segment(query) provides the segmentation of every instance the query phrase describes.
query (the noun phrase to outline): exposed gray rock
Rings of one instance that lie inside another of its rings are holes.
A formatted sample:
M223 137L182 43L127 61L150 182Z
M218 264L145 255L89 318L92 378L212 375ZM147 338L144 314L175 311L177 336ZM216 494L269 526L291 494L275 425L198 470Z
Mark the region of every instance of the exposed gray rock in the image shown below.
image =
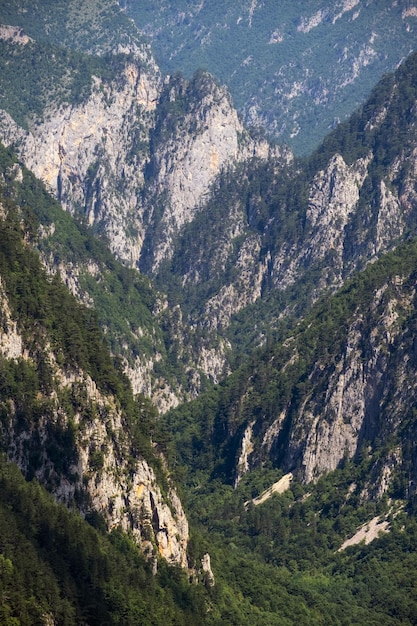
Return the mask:
M70 506L82 496L81 512L85 514L93 510L103 516L110 529L117 526L126 531L131 531L142 549L152 555L158 554L170 563L187 567L188 523L178 496L167 478L169 492L163 496L154 472L144 458L132 458L129 441L120 411L113 398L102 394L90 377L86 376L81 372L69 375L59 368L50 346L46 345L47 358L54 371L54 380L59 386L50 397L39 393L38 402L45 406L32 430L23 430L15 423L13 400L9 401L8 408L7 429L2 425L2 435L7 443L9 459L17 463L25 473L28 469L31 452L42 458L36 474L41 483L48 486L56 498ZM76 455L65 472L56 468L55 461L49 457L50 441L50 428L68 429L69 418L59 401L58 394L67 392L84 403L84 414L81 410L72 418L73 428L76 433L75 440ZM0 336L0 355L2 359L22 359L30 362L31 358L18 331L0 282L0 302L2 314L2 324ZM88 404L90 419L85 415Z
M31 433L19 429L14 422L12 406L10 410L8 431L2 435L7 438L9 459L17 463L23 471L27 472L33 445L42 458L35 476L61 501L71 507L76 502L82 514L96 512L102 516L110 529L117 527L132 533L144 553L150 557L160 556L169 563L187 567L188 523L178 496L167 477L169 488L167 495L163 495L154 472L145 459L141 457L132 458L131 445L121 414L113 399L100 393L93 381L81 373L68 375L55 366L55 379L60 381L60 392L66 389L75 396L84 397L89 406L90 420L86 412L86 407L72 418L75 440L74 458L65 460L66 470L57 469L56 460L50 457L48 451L53 446L49 440L51 427L66 430L69 426L68 418L56 397L49 399L49 410L41 417ZM50 353L51 363L54 356Z
M253 427L256 421L252 421L246 428L242 439L241 450L237 465L237 469L235 481L235 487L237 486L245 473L249 471L250 467L249 462L249 457L254 450L254 446L252 441Z

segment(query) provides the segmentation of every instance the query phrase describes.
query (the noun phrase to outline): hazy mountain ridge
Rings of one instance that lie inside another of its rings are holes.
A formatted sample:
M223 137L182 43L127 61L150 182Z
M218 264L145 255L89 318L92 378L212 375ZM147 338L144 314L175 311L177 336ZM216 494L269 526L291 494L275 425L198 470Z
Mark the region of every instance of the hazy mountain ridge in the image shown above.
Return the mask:
M337 122L346 118L369 94L376 80L386 72L394 70L416 47L416 3L386 2L377 6L361 1L320 2L310 1L299 5L289 2L280 3L243 1L223 3L221 13L214 2L194 2L174 3L164 0L154 3L129 1L121 3L152 42L159 64L165 72L171 73L179 69L190 77L197 68L204 67L229 87L236 105L248 126L265 129L282 143L292 145L297 154L308 154Z

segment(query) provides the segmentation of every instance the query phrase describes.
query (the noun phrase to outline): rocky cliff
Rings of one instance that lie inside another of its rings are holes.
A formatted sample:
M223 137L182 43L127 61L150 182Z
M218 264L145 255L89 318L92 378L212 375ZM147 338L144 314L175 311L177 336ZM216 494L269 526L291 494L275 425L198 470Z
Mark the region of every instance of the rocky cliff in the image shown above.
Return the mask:
M204 467L209 464L212 474L238 486L246 474L262 467L275 467L306 483L316 482L319 478L353 460L366 466L367 479L361 498L380 498L385 494L406 499L415 493L416 466L414 453L416 432L414 407L416 400L415 372L416 368L414 332L416 316L416 239L379 259L346 285L339 293L315 306L311 315L288 332L285 341L270 344L256 354L213 393L200 399L179 413L179 423L174 412L169 418L169 425L179 427L178 446L193 467L200 471L199 459L189 460L190 437L197 439L204 450Z
M51 100L42 116L26 131L18 126L9 114L3 111L1 123L1 139L5 145L13 145L24 163L56 196L64 208L73 214L80 213L100 232L105 234L114 253L130 266L140 266L144 239L147 239L148 255L155 255L154 262L146 261L153 272L163 258L172 254L172 238L183 224L191 221L207 196L219 173L252 156L266 158L273 152L266 142L252 140L239 121L227 91L217 85L209 75L200 72L192 82L176 78L164 82L154 61L135 46L126 50L120 73L108 80L91 75L91 94L79 104L65 104ZM7 37L10 46L19 44Z
M339 288L347 277L376 259L415 231L415 142L416 138L415 93L416 57L412 56L395 75L387 77L375 90L368 102L345 124L327 138L322 147L307 160L289 168L277 167L272 159L265 163L255 160L239 170L239 184L230 176L225 175L203 210L205 229L201 220L183 231L170 270L180 279L190 302L198 295L195 323L222 328L227 327L235 314L247 305L266 298L276 301L276 314L300 312L299 305L313 302L326 290ZM256 322L262 324L262 315L268 318L262 333L268 332L270 311L257 315Z
M79 105L51 105L43 122L26 132L15 124L9 115L3 113L2 124L2 140L7 145L15 145L23 162L53 192L64 208L73 214L79 212L100 231L105 233L114 252L129 265L135 265L139 258L144 236L143 219L143 210L138 201L143 190L145 169L149 140L149 130L159 91L159 78L157 68L153 67L145 73L137 60L125 64L122 75L114 83L106 84L98 78L92 78L93 83L91 96Z
M0 429L1 448L9 460L18 464L27 478L37 478L59 500L92 519L102 518L109 529L118 527L132 534L144 553L153 558L162 557L169 563L187 567L188 523L163 458L156 444L151 444L140 423L150 419L149 406L135 404L129 391L123 392L99 336L100 331L84 309L71 297L62 284L47 276L40 266L39 261L23 241L18 218L20 211L8 198L2 205L1 229L2 237L0 299L1 311L0 355L1 417ZM89 353L91 340L95 345L95 356ZM101 362L98 368L90 367L95 359Z
M27 112L28 127L24 128L5 110L0 115L0 139L8 146L13 146L23 163L42 180L67 211L86 220L95 232L104 236L113 252L124 264L153 274L175 254L178 238L185 225L193 223L206 204L216 180L225 171L233 171L238 164L253 158L265 160L272 156L286 162L292 159L289 151L271 147L265 141L252 139L239 120L228 93L207 74L199 72L191 82L177 77L163 79L146 46L132 43L122 48L115 46L111 62L117 69L107 75L88 69L91 73L82 93L66 100L55 93L56 84L45 87L47 105L36 115ZM200 378L207 376L216 382L227 369L225 355L228 343L212 334L199 340L185 316L181 327L174 321L168 321L169 326L176 325L180 350L185 352L186 375L194 381L189 391L180 383L160 379L152 373L161 357L127 359L126 369L137 390L150 392L161 411L198 391L201 386ZM232 286L228 301L240 297L240 303L229 304L227 316L258 297L260 278L250 276L253 264L249 254L260 245L256 237L244 246L250 250L240 253L239 266L248 278L237 292ZM9 36L16 31L6 25L2 31L8 56L21 55L22 64L32 61L38 52L38 43ZM97 276L97 266L93 258L88 266L79 269L74 262L61 263L58 268L67 282L85 301L94 299L80 288L79 276L91 267ZM215 332L218 326L209 310L221 308L225 294L215 296L216 304L209 303L205 319ZM248 281L257 285L255 294L243 296ZM157 391L161 385L167 389L163 396ZM146 380L140 383L143 372ZM50 259L46 260L52 270Z
M269 349L261 361L257 361L244 388L241 404L235 401L229 424L237 443L235 482L239 482L245 472L271 459L286 472L292 471L304 482L316 481L320 476L339 467L348 459L370 459L370 477L367 489L369 497L379 497L393 490L399 475L403 473L401 497L411 496L415 489L416 464L411 451L415 443L415 417L413 408L417 391L415 383L415 342L413 338L416 314L415 242L376 263L332 300L320 306L299 331L274 351ZM243 433L237 415L260 415L256 420L251 419Z
M215 83L211 76L199 71L191 82L175 77L168 81L161 95L156 113L155 129L151 134L152 153L150 160L150 177L146 203L149 207L147 218L149 233L146 252L145 267L154 274L162 261L173 256L174 238L183 225L193 221L197 214L204 206L211 193L212 187L221 172L235 167L239 163L255 156L265 159L274 153L281 154L278 149L273 150L266 141L254 141L242 125L233 106L228 92Z

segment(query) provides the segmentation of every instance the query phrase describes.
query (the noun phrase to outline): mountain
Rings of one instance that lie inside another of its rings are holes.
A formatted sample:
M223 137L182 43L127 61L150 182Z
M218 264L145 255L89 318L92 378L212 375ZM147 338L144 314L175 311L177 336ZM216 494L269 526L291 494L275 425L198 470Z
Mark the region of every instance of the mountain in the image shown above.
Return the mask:
M184 573L167 574L167 564L188 570L187 546L189 539L188 523L160 446L154 442L160 430L155 420L155 410L145 396L134 397L128 380L113 362L93 310L78 302L56 274L49 274L41 264L35 243L40 225L31 204L42 200L42 195L22 184L27 175L12 155L2 148L0 188L1 228L0 277L1 320L0 359L0 436L2 496L0 506L1 549L0 584L3 600L0 616L3 623L34 624L116 623L119 618L134 624L140 615L153 614L152 623L172 621L203 623L202 600L192 591ZM189 574L196 578L202 573L201 565L190 564ZM148 589L144 596L136 591L138 583ZM46 192L38 209L45 210Z
M387 76L372 93L366 104L328 136L320 148L307 159L279 168L274 161L250 161L240 166L236 178L231 172L221 176L206 205L195 220L184 227L171 260L162 267L156 283L168 290L172 275L177 276L176 289L182 288L194 323L226 333L233 346L242 346L247 341L260 345L290 315L299 315L324 293L339 288L347 278L415 232L414 161L416 56L412 55L394 75Z
M1 63L0 168L1 205L0 294L1 301L0 372L1 439L0 566L1 619L7 623L300 624L338 623L411 624L416 622L415 368L416 266L415 172L417 56L413 55L377 85L363 105L329 135L309 157L300 159L248 131L241 123L226 89L204 70L190 77L163 75L133 22L111 1L44 4L38 12L32 3L11 2L1 9Z
M129 536L115 529L111 534L104 531L100 519L89 518L96 524L96 528L63 505L58 505L37 481L26 482L17 467L1 458L0 463L1 500L0 505L0 530L2 545L0 560L0 587L2 594L0 617L2 623L29 626L33 624L90 624L99 626L104 623L149 624L204 624L203 586L191 585L185 576L178 571L171 570L161 562L156 574L137 549Z
M171 257L178 231L195 218L219 173L255 155L262 160L274 154L280 164L292 159L289 151L271 147L264 141L253 140L239 121L226 91L218 86L209 75L200 73L189 83L178 77L163 81L146 45L134 41L121 52L118 46L109 57L105 50L98 56L55 47L43 30L44 23L35 12L32 20L18 21L29 29L27 35L15 34L15 26L3 26L2 76L4 91L8 95L1 121L1 138L6 145L14 146L26 166L47 185L70 214L82 217L97 233L105 236L111 249L123 263L154 274L163 259ZM169 330L171 344L174 334L179 338L175 347L171 345L169 370L162 364L166 348L143 328L136 328L126 350L126 369L138 391L149 391L162 410L199 391L207 379L218 380L227 368L228 343L212 333L203 336L183 318L181 308L169 312L163 299L153 309ZM97 267L94 261L78 266L68 260L59 266L67 282L79 289L80 278L91 287L96 281ZM69 21L63 40L80 37L78 22ZM152 349L145 355L135 347L138 335L145 334ZM43 246L48 236L54 238L56 231L53 227L45 236ZM11 18L20 19L17 9ZM46 74L44 65L46 60L50 66ZM68 83L68 67L73 81Z
M168 427L177 437L176 449L181 451L191 472L204 469L212 475L220 475L226 482L237 484L246 472L268 463L308 483L341 466L346 460L368 455L374 462L369 488L377 499L395 484L403 484L401 498L414 495L416 468L413 454L414 442L415 367L413 330L415 325L416 241L412 239L370 266L345 284L337 294L316 304L309 315L277 343L272 343L255 353L249 361L209 394L168 414ZM192 449L197 444L204 453L194 459L197 465L194 469Z
M293 167L291 153L252 138L239 121L226 91L217 85L211 76L200 71L190 82L177 75L164 81L144 44L133 43L128 56L117 49L110 62L104 55L75 57L65 48L72 65L83 62L83 81L76 96L61 92L67 88L62 63L48 73L53 79L44 91L44 113L21 109L24 97L19 98L19 107L11 101L2 119L2 141L15 147L27 166L45 181L70 214L79 214L108 239L111 248L121 261L150 275L162 293L168 293L171 311L175 307L175 315L168 314L169 335L178 339L171 350L172 362L183 363L183 372L159 375L160 348L151 358L131 360L125 365L133 381L147 372L147 385L163 410L202 389L207 379L217 383L230 368L230 346L261 341L272 321L260 313L255 337L236 337L229 326L242 309L273 293L271 301L280 300L278 315L293 301L300 303L299 291L303 290L305 303L319 296L322 290L338 288L351 271L359 269L398 241L412 220L399 200L400 190L388 193L389 163L384 163L384 177L378 190L376 170L385 150L396 151L377 138L391 132L389 124L397 124L395 100L385 121L377 93L369 99L366 112L352 116L357 128L340 127L309 162ZM53 45L34 41L22 45L7 37L4 46L4 89L7 94L7 78L33 66L46 78L36 60L41 54L38 46ZM378 93L396 88L388 77ZM366 127L368 113L376 116L375 128ZM360 225L369 209L374 213L368 224ZM328 202L332 205L331 215L326 209ZM375 193L383 198L381 207Z
M74 502L85 515L95 512L103 516L109 526L118 525L135 533L139 542L144 541L142 523L132 515L133 508L147 507L160 520L162 534L160 540L155 535L154 542L162 555L167 549L166 558L182 565L186 563L185 551L188 535L187 523L178 498L166 483L165 490L171 505L166 504L149 463L153 463L162 477L160 465L147 438L146 423L153 418L153 410L145 398L135 403L128 383L114 367L93 310L78 303L56 276L49 276L42 267L36 252L25 248L24 237L33 237L29 225L37 222L29 206L20 207L14 200L13 185L10 181L2 195L2 240L1 263L2 298L2 450L30 477L36 476L57 498L70 505ZM3 177L20 180L21 171L12 159L3 154ZM174 522L170 507L175 514L178 523Z
M163 0L155 2L125 0L119 3L133 19L152 44L159 66L169 75L181 70L189 79L198 68L205 68L229 88L237 108L247 125L265 131L280 142L290 145L297 155L308 155L337 123L347 118L368 96L375 83L387 72L393 71L416 47L416 28L417 6L415 2L399 2L389 1L376 4L360 0L343 0L332 2L309 0L301 4L288 1L278 3L243 0L219 3L206 1L182 2Z
M192 489L187 488L187 507L192 517L193 536L187 551L192 563L210 544L216 573L220 575L213 590L188 585L183 577L159 564L156 579L124 535L103 533L104 522L128 524L143 545L173 546L178 539L178 527L170 543L163 491L171 485L147 437L158 427L146 402L134 405L127 383L113 367L90 309L78 304L56 277L48 276L30 247L38 227L29 203L18 205L13 197L24 174L14 159L3 154L2 243L1 265L2 289L2 446L9 459L18 462L28 478L35 476L63 501L79 507L97 530L53 502L36 482L26 483L13 466L2 464L1 534L2 538L1 585L7 601L2 605L2 620L19 619L20 623L95 623L124 621L149 623L294 623L317 623L330 614L339 620L344 613L363 622L412 623L415 615L413 580L415 549L413 518L401 512L405 496L412 496L413 458L413 413L403 413L403 407L412 405L413 385L405 396L389 397L399 391L397 376L401 376L405 390L414 379L412 345L408 338L415 309L412 298L415 281L416 254L414 241L373 265L338 296L317 308L292 340L255 361L254 373L241 399L233 391L233 404L244 408L227 427L247 412L255 413L257 399L265 407L278 359L286 361L281 369L281 391L269 401L272 409L286 386L294 394L290 408L295 416L304 392L309 393L312 413L323 397L323 383L340 395L340 377L349 372L344 408L348 406L353 384L362 384L361 376L355 377L356 350L364 350L363 374L367 374L365 398L384 366L384 359L390 360L392 381L385 377L387 415L396 407L395 419L386 421L380 435L384 443L362 452L355 465L344 454L342 467L305 491L298 481L289 492L250 506L245 504L280 474L277 468L266 467L263 473L242 475L237 488L205 483L204 475L211 470L211 444L202 447L194 435L192 454L198 453L198 467L188 458ZM389 522L391 534L339 557L332 556L349 534L372 518L384 528ZM176 464L185 462L184 445L189 441L183 416L177 424ZM201 397L205 420L200 423L198 410L190 406L194 429L210 427L207 409L214 401ZM349 353L343 373L333 362L345 340ZM394 571L404 584L404 595L388 584ZM316 371L310 390L302 382L312 362ZM360 336L370 347L354 344L360 334L358 315L369 323ZM379 500L381 484L392 499ZM349 322L347 340L338 333ZM331 401L325 422L333 418ZM217 428L222 424L221 412L216 419ZM328 363L335 375L328 377ZM154 513L147 513L147 501Z

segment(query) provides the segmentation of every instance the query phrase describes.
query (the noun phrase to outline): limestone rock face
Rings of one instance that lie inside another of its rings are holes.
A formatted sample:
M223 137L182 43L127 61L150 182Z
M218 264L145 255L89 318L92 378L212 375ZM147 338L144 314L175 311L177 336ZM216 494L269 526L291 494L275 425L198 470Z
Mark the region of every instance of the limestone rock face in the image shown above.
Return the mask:
M25 34L23 30L18 27L14 26L4 25L0 25L0 39L5 40L10 40L14 43L20 45L25 45L34 40Z
M299 419L305 419L309 426L309 431L306 435L305 447L302 458L303 475L304 481L309 482L326 472L337 468L345 454L349 459L355 455L366 413L366 398L370 391L365 379L363 364L361 360L359 348L361 340L360 323L357 328L352 328L348 341L346 351L337 367L334 375L330 378L324 401L324 410L321 414L307 402ZM296 443L294 439L292 446Z
M12 319L8 301L3 289L2 283L0 277L0 308L2 316L2 324L0 330L0 354L3 358L12 359L16 359L24 355L24 349L21 335L18 331L16 321Z
M29 131L20 128L5 111L0 114L0 140L7 145L13 144L25 165L46 184L66 209L73 214L81 212L90 224L107 236L111 249L125 263L134 267L143 263L141 259L145 251L147 269L154 272L163 258L172 255L172 238L184 223L191 221L209 193L213 182L221 171L251 157L267 158L273 151L265 141L253 141L244 129L225 89L220 88L209 75L203 75L197 88L194 83L173 87L169 81L165 87L153 58L146 58L146 65L137 51L133 49L134 59L126 61L122 74L110 82L94 77L90 96L78 105L68 105L51 102L41 118L32 124ZM164 108L167 99L172 108L184 106L185 110L175 116ZM166 116L172 123L167 125Z
M16 427L11 411L7 432L2 435L7 439L9 459L17 463L25 474L29 470L30 455L41 452L42 458L34 475L54 494L57 499L69 506L76 505L83 515L100 514L110 529L116 527L132 532L139 546L148 557L160 556L171 564L187 567L188 522L177 494L167 478L168 491L164 496L154 472L143 456L132 457L131 443L126 436L126 428L120 414L111 398L105 398L97 389L93 381L80 373L76 376L61 375L62 388L88 398L90 417L86 416L85 410L75 415L71 424L57 401L49 400L49 409L41 418L30 434ZM73 449L65 451L65 457L60 464L47 453L57 445L50 437L53 431L73 434Z
M340 155L336 154L330 161L325 171L320 171L315 177L311 185L306 217L308 225L312 232L312 236L308 246L308 251L306 257L310 256L309 261L321 259L325 257L329 250L334 251L337 259L336 263L341 266L343 249L344 230L351 216L358 204L360 191L367 173L367 163L366 159L361 159L349 167Z
M254 449L254 445L252 441L253 427L255 420L249 424L245 430L242 440L241 449L237 465L237 470L235 482L235 488L238 484L245 473L249 471L249 458Z
M202 574L206 576L207 583L210 587L215 585L215 580L214 575L211 568L211 563L210 556L207 552L201 560L202 572L204 573Z
M90 507L95 511L102 514L110 528L118 526L125 531L131 531L144 552L150 556L159 555L172 564L187 568L188 523L180 501L173 487L169 486L168 493L163 496L154 472L144 458L130 459L129 444L123 437L124 426L117 411L110 412L110 406L100 397L92 381L88 381L89 396L95 401L97 409L103 411L107 410L108 417L106 421L96 420L83 426L83 436L78 443L78 453L77 474L83 478ZM64 495L67 502L71 494L64 489ZM102 467L96 467L102 463L96 461L103 458ZM109 432L114 433L113 439L109 439ZM100 451L104 452L101 458Z
M240 250L236 263L237 277L233 282L223 285L215 296L206 303L202 317L206 327L214 329L227 328L233 315L246 306L255 302L261 295L263 281L268 271L268 259L259 260L261 245L260 236L253 235L246 238Z
M291 160L290 151L271 147L265 140L253 140L240 122L226 90L216 84L212 77L203 73L190 82L173 78L163 80L151 56L132 46L115 52L128 55L119 76L112 79L92 78L91 94L76 105L50 101L45 111L30 124L29 130L19 127L7 112L0 112L0 140L8 146L12 145L25 165L42 180L70 214L82 214L97 232L105 235L113 252L124 264L154 275L163 263L173 256L179 232L197 217L211 195L213 186L221 174L250 159L268 160L271 156L283 155L283 161ZM205 306L202 320L195 320L194 327L201 322L209 332L195 349L191 347L194 340L185 316L178 327L178 345L185 355L192 389L189 394L166 381L156 382L151 374L159 356L126 361L126 370L137 391L150 394L160 410L172 407L182 399L198 393L202 374L217 382L227 370L227 341L214 337L220 327L227 328L232 314L259 298L267 264L259 261L260 240L257 234L244 241L238 260L238 280L216 293ZM222 234L220 253L227 259L234 247L233 239L244 233L245 226L240 208L225 206L225 218L231 229ZM73 263L64 263L54 270L53 258L44 260L51 271L59 270L71 290L86 304L93 305L92 299L79 286L80 269ZM196 268L187 273L183 282L200 283L203 274ZM211 261L205 250L201 250L201 265L206 274Z
M158 121L155 149L152 156L152 167L155 179L150 190L151 205L149 213L149 225L155 229L150 254L152 261L148 260L153 272L157 270L162 260L173 255L172 237L186 223L191 222L210 194L211 186L222 171L254 156L266 159L273 151L265 141L253 141L240 122L226 90L218 86L209 75L202 74L188 84L184 81L168 83L161 96L161 102L166 104L160 111L168 116ZM157 214L158 198L163 198L169 209L164 211L161 218ZM183 107L180 115L174 110Z
M153 72L144 72L138 64L132 62L126 64L124 71L117 84L107 84L95 78L90 98L78 105L50 106L42 121L26 132L16 126L7 115L3 114L0 125L1 140L7 145L14 143L18 145L19 156L33 173L42 180L60 201L63 207L71 213L82 212L89 222L107 235L112 249L121 259L130 265L134 265L139 258L144 235L138 198L143 187L143 173L147 160L149 130L159 91L159 76L156 66ZM129 229L138 233L133 238Z
M342 283L345 270L345 244L349 222L357 211L361 188L368 173L367 167L370 159L360 159L351 166L347 165L340 154L335 154L330 160L325 170L318 171L309 187L309 195L305 218L305 234L301 242L297 245L292 242L284 242L282 248L273 255L273 266L272 273L274 285L280 289L289 287L300 277L305 269L324 262L331 258L332 278L333 286L338 286Z
M347 459L355 458L360 454L369 454L380 448L382 442L393 441L393 446L386 449L374 465L366 497L381 497L389 488L396 468L403 464L407 465L411 476L415 476L417 471L416 462L410 451L410 442L401 441L403 424L409 422L417 394L416 375L416 341L411 337L415 322L415 274L413 280L397 277L373 293L370 306L365 309L358 307L350 321L343 350L327 360L319 357L311 364L306 391L302 391L294 409L294 400L282 409L277 405L277 418L264 423L263 418L249 423L243 432L240 450L236 457L236 476L238 480L244 472L271 457L280 459L280 467L285 471L293 471L304 483L314 481L324 474L337 468ZM295 348L290 348L288 361L281 370L295 366L300 357ZM416 489L411 479L409 490ZM409 432L407 436L413 440L414 432ZM256 428L261 436L253 437Z
M167 490L164 496L154 471L146 460L133 449L123 417L113 398L102 394L92 379L80 372L68 374L59 368L49 346L45 357L54 369L54 379L58 386L49 395L39 392L36 400L39 405L39 419L28 429L23 429L16 416L13 398L2 398L3 408L7 407L7 418L3 419L0 429L9 460L17 463L25 474L31 472L61 501L70 506L76 506L85 516L92 513L101 515L110 529L116 527L132 532L142 550L150 557L160 556L169 563L187 567L188 523L179 498L169 478L165 477ZM11 317L9 305L0 283L0 301L3 321L0 336L0 359L24 360L31 364L31 357ZM70 419L59 397L75 398L79 408ZM63 441L67 442L66 450L58 450ZM37 466L34 472L33 458L37 458Z

